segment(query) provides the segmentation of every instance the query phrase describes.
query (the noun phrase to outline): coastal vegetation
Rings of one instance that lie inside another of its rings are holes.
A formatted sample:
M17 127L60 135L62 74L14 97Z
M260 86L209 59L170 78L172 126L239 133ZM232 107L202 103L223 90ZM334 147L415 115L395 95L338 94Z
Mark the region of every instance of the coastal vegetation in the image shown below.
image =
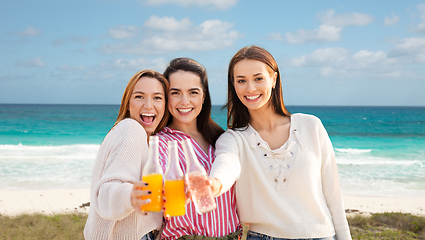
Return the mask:
M80 239L84 239L83 234L84 226L88 215L84 213L69 213L67 214L46 215L40 214L24 214L16 216L10 216L0 215L0 239L16 240L35 239L54 239L56 240L69 239L75 240ZM349 214L347 218L349 223L351 232L353 239L401 239L405 240L414 239L425 239L425 217L402 213L378 213L374 214Z

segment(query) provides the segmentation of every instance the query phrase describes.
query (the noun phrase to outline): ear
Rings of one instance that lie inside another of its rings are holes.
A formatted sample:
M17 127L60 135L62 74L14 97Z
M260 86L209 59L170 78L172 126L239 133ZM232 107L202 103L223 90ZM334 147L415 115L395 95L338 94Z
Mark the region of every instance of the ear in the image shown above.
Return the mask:
M274 72L273 76L272 74L273 84L273 89L274 89L276 85L277 73L278 72Z

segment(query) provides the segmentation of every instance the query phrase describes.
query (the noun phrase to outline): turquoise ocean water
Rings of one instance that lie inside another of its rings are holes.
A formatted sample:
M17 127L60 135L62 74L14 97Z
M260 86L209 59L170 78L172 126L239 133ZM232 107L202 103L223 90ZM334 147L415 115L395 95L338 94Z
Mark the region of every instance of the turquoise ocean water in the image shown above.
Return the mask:
M0 189L56 189L89 188L92 168L98 147L113 124L119 109L119 105L0 105ZM293 113L301 112L316 115L322 120L331 138L336 155L343 193L354 194L419 197L425 198L425 107L326 107L288 106L288 110ZM213 106L212 118L224 128L226 124L226 112L218 106Z

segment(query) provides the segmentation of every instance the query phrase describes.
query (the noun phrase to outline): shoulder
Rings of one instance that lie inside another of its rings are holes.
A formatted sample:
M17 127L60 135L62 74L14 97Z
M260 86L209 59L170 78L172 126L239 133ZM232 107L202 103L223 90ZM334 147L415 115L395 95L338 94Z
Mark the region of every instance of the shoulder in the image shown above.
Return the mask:
M241 128L237 129L233 129L235 130L229 129L228 129L222 134L220 136L217 140L217 142L226 142L230 141L234 142L238 142L238 143L243 141L244 138L245 140L245 135L247 135L247 128Z
M322 126L322 122L321 121L318 117L313 115L300 113L296 113L291 115L291 123L298 127L303 126L309 126L313 127L318 126Z
M176 141L180 142L187 138L189 138L187 135L180 131L174 129L168 128L170 127L166 127L159 132L155 135L159 137L159 142L160 148L168 148L168 142L171 141Z
M174 129L168 128L170 127L166 127L160 131L155 135L158 136L160 140L163 139L181 140L182 140L185 138L187 138L185 134L182 132Z
M111 130L109 134L117 136L125 137L129 135L137 137L147 138L147 135L145 130L141 124L135 120L130 118L126 118L115 125Z
M291 120L303 121L310 122L320 122L320 119L316 116L309 114L300 113L296 113L291 115Z

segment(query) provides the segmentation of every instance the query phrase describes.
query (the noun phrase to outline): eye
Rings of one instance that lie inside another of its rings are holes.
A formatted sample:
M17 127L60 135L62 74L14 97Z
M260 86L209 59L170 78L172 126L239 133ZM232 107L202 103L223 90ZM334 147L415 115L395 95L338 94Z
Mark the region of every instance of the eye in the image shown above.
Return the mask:
M235 82L239 83L242 83L247 82L243 79L240 79Z
M190 94L192 95L196 95L200 93L197 91L191 91Z
M154 99L155 100L162 100L163 98L159 96L155 96Z
M259 77L255 78L255 81L259 81L263 80L263 77Z
M173 91L169 93L172 95L179 95L180 93L176 91Z
M137 95L133 98L138 99L143 99L143 96L141 95Z

